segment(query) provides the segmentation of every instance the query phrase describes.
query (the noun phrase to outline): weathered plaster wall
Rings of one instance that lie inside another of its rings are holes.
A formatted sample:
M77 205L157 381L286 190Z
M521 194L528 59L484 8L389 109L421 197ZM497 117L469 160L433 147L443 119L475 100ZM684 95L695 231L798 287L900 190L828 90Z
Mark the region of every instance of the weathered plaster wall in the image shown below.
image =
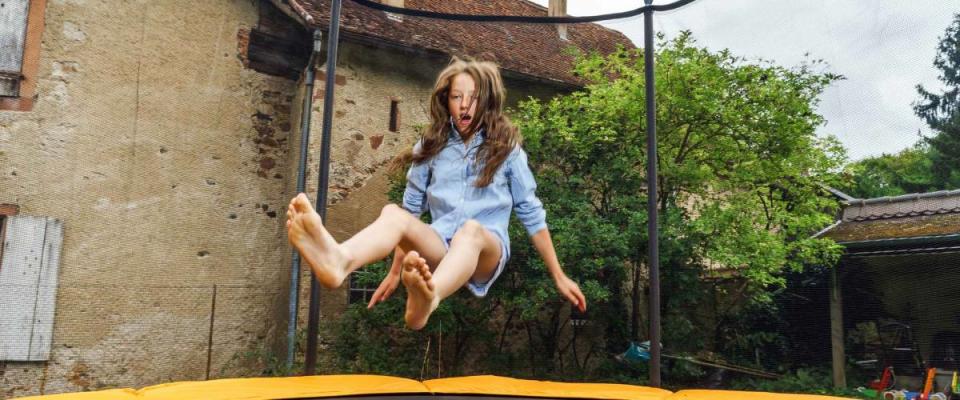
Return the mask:
M0 397L130 386L137 387L169 381L205 379L208 349L212 348L210 377L248 374L256 367L249 356L273 347L285 328L285 293L290 252L282 227L287 198L287 139L291 129L291 106L297 83L244 69L238 57L238 32L257 23L257 1L245 0L217 2L50 0L47 6L36 107L30 112L0 112L0 203L18 203L22 214L56 217L64 221L65 231L51 360L43 363L0 363ZM213 314L212 347L208 337Z

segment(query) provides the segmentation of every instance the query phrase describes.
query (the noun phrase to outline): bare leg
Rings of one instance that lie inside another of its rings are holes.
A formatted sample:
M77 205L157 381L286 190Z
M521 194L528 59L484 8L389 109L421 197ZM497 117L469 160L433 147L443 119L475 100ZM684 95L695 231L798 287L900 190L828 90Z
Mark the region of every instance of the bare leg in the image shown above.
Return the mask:
M402 283L406 286L408 294L407 309L405 315L405 322L410 329L420 329L425 326L430 316L441 300L451 295L471 279L480 282L488 281L493 275L499 263L501 248L499 239L476 221L469 219L454 236L449 250L432 273L428 270L426 261L414 252L409 252L403 261Z
M342 249L356 257L349 266L350 272L362 266L382 259L395 251L397 247L404 251L415 250L432 265L436 265L444 256L447 251L443 241L434 230L404 209L394 204L388 204L382 210L378 219L346 241L341 244Z
M376 221L342 244L338 244L325 228L320 217L315 211L306 196L301 193L292 200L288 209L287 229L290 242L302 254L320 283L329 288L339 287L349 273L364 265L384 258L399 245L403 248L419 250L428 260L439 261L445 253L443 242L431 228L409 213L394 204L385 207Z

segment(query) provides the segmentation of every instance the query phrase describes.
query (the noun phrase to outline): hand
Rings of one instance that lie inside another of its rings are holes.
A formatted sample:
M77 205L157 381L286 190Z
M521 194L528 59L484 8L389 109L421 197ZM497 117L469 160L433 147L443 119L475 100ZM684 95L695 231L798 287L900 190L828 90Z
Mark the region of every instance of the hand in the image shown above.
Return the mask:
M376 304L387 300L397 288L399 283L400 277L399 273L394 273L390 271L373 294L367 307L368 309L372 309Z
M586 300L579 287L578 284L565 275L561 275L554 280L560 294L578 308L581 313L586 312Z

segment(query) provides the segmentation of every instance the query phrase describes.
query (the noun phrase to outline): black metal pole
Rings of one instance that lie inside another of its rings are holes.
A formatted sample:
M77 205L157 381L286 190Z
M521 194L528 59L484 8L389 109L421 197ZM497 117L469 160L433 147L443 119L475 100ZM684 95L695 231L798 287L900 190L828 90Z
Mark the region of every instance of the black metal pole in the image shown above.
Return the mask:
M301 117L301 140L296 193L305 192L305 175L307 156L309 145L312 109L313 92L315 77L315 68L316 56L321 51L322 33L318 28L313 34L313 45L304 76L305 89ZM300 259L298 251L292 250L291 280L288 303L289 307L288 312L287 349L286 367L288 371L292 371L295 356L296 332L299 303L300 277Z
M650 354L649 386L661 387L660 362L661 358L660 339L660 292L659 269L657 190L657 156L655 99L653 10L649 10L644 13L644 44L647 148L648 226L648 261L650 278L649 319ZM644 0L646 5L651 5L654 0Z
M327 194L329 183L329 173L331 134L334 100L335 79L337 59L341 4L341 0L331 0L331 17L328 34L328 45L323 116L319 182L317 193L316 208L323 221L326 221ZM310 304L308 316L308 324L305 375L315 375L316 366L317 340L319 316L319 283L312 274L311 285Z

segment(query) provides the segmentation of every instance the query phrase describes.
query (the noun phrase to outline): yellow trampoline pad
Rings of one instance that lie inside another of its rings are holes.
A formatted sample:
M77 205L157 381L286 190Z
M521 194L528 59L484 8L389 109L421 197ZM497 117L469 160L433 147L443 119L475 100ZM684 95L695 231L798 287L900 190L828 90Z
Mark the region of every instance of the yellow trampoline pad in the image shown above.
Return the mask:
M244 378L189 382L177 382L146 387L140 390L120 389L91 392L29 397L23 399L66 400L184 400L188 399L221 400L233 399L254 400L338 397L343 396L428 393L426 387L418 381L402 378L372 375L326 375L318 376L269 378Z
M518 379L495 376L475 376L429 380L422 383L411 379L374 375L324 375L301 377L221 379L209 381L178 382L151 386L141 389L115 389L99 391L28 397L22 399L74 400L257 400L349 397L353 400L361 400L365 397L381 400L392 398L411 400L429 400L432 396L438 400L507 399L539 398L547 399L658 400L835 400L842 398L816 395L716 390L682 390L675 393L657 388L620 384L586 383L569 383Z
M453 394L466 394L492 396L536 397L549 398L566 398L640 400L654 400L665 399L673 393L665 389L619 384L587 383L569 383L518 379L495 376L471 376L467 377L447 378L424 381L423 384L432 392L438 395Z

